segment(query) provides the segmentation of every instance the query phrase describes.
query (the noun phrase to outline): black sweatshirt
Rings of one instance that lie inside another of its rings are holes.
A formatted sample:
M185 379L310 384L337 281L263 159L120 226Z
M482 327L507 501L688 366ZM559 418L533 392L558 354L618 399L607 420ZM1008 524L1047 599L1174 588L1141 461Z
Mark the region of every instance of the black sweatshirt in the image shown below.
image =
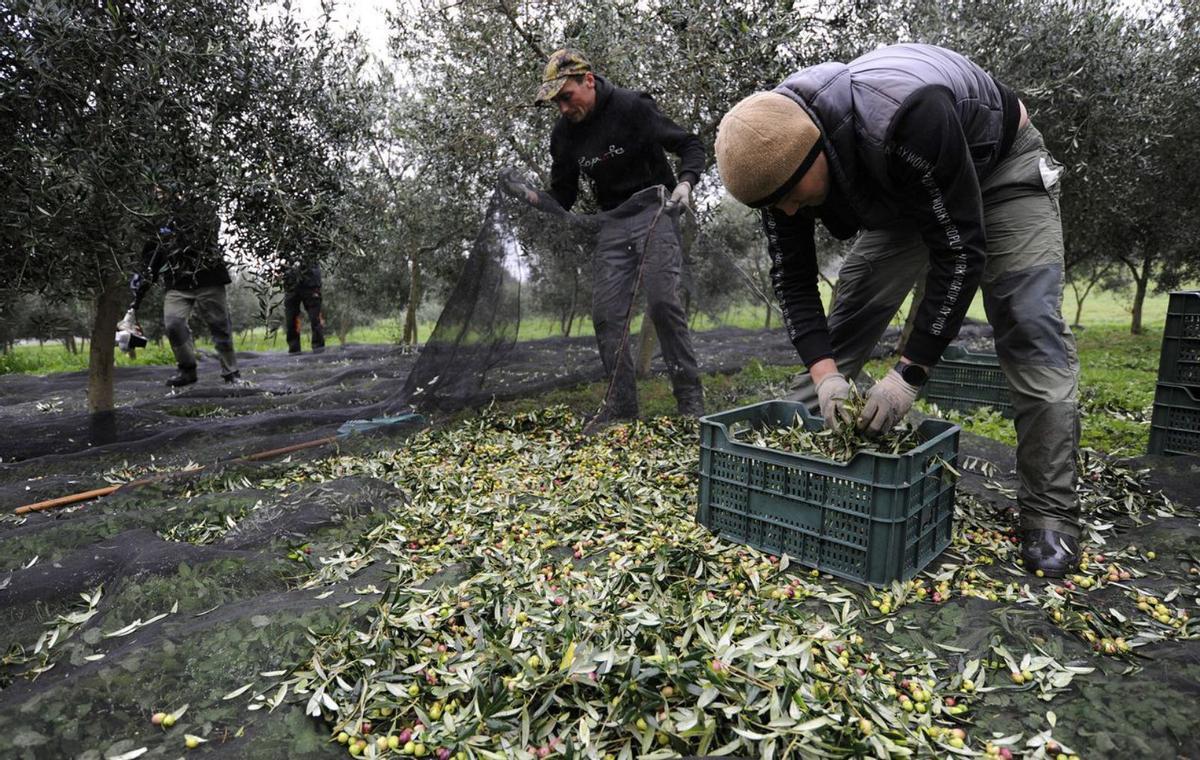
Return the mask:
M202 287L230 284L231 279L219 249L220 218L212 207L202 202L186 202L178 205L171 214L159 223L152 238L143 247L143 269L153 281L161 277L166 288L172 290L190 290Z
M322 289L322 272L319 262L306 266L301 263L295 265L290 269L285 277L284 284L287 291L305 290L310 291Z
M580 171L593 180L595 197L602 211L615 208L637 192L657 184L672 189L677 181L663 149L681 157L680 180L695 185L704 169L705 159L703 144L697 136L687 132L661 113L649 95L614 86L598 75L596 81L596 102L592 112L578 125L560 116L551 133L550 147L552 159L550 195L568 211L577 200Z
M957 334L979 284L985 263L986 239L980 184L962 125L947 90L931 86L918 92L896 117L888 145L887 176L876 188L855 188L881 196L896 209L897 226L915 225L930 252L930 269L915 325L904 351L905 357L918 364L932 367ZM771 277L793 343L806 366L834 354L818 290L818 268L813 236L815 219L819 217L835 236L846 240L861 227L845 197L845 192L831 176L831 191L822 207L803 209L791 218L773 208L762 211L772 262ZM1019 105L1015 95L1005 87L1006 105L1006 146L1010 145L1017 128Z

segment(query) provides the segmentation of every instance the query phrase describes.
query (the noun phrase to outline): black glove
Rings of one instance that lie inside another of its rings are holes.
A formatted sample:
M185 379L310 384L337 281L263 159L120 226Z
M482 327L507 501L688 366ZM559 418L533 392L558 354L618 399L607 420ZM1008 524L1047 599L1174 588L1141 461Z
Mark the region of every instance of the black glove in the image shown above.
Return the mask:
M510 173L504 180L505 189L514 196L522 198L532 206L538 207L540 199L540 193L535 189L526 181L514 173Z
M153 284L138 271L131 276L129 283L129 288L133 298L130 309L135 311L139 306L145 295Z

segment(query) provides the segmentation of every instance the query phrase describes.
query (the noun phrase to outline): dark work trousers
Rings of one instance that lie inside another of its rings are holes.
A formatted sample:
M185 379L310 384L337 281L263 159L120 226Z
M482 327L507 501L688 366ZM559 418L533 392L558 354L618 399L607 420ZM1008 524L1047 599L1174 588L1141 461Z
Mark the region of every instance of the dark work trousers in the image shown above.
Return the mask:
M1061 314L1064 273L1064 253L1059 204L1061 166L1047 150L1037 129L1027 124L1018 134L1009 154L981 184L987 236L987 256L981 288L988 321L993 325L996 351L1013 399L1017 440L1018 501L1023 529L1048 529L1076 536L1080 534L1076 463L1080 435L1077 388L1079 366L1074 338ZM828 322L838 369L849 378L858 374L892 318L927 266L930 254L915 229L873 230L861 234L839 272L837 295ZM808 373L804 373L791 398L816 406L816 395Z
M599 231L593 262L593 320L600 353L611 387L605 412L611 417L634 418L638 413L635 371L626 325L637 282L643 246L646 254L639 294L645 293L648 317L654 325L680 413L687 415L703 414L703 393L685 312L679 297L682 275L682 247L677 217L664 211L660 215L658 203L647 207L629 203L629 210L622 213L622 207L608 213Z
M287 343L290 354L301 352L300 332L301 328L301 306L307 312L312 333L312 350L317 351L323 349L325 344L323 315L321 309L322 302L320 289L300 287L287 292L284 299Z
M190 289L168 289L164 297L164 327L178 365L182 369L195 370L197 362L193 340L188 321L194 310L198 311L204 322L208 325L220 362L222 375L227 378L239 372L234 349L231 324L224 285L214 285Z

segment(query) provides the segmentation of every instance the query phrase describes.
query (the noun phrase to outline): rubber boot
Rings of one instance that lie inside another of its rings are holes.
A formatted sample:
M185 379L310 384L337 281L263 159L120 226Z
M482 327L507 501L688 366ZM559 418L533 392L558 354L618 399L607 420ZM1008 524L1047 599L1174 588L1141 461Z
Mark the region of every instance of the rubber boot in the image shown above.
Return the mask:
M180 365L177 372L166 381L166 385L175 388L187 386L196 383L198 379L195 365L189 366Z
M705 412L705 407L704 396L702 388L698 386L690 389L683 393L677 393L677 409L680 416L685 417L698 418L704 416Z
M612 425L619 422L636 420L638 415L635 407L633 411L613 412L606 405L601 411L585 420L582 432L585 437L594 436Z
M1060 578L1078 568L1080 553L1078 540L1071 535L1047 529L1027 529L1021 532L1021 555L1027 572L1034 574L1040 571L1044 577Z
M240 386L250 386L249 382L242 379L239 371L234 371L233 373L221 375L227 385Z

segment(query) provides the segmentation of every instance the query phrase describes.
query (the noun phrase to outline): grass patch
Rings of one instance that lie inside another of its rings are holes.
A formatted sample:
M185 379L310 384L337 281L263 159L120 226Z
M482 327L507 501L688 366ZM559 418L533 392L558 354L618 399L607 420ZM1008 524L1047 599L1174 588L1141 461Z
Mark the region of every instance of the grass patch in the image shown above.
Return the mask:
M1077 333L1077 344L1081 367L1079 396L1082 410L1081 429L1081 446L1113 454L1132 456L1144 453L1148 443L1150 414L1157 377L1162 325L1158 324L1140 335L1130 335L1126 327L1118 325L1097 326ZM989 410L980 410L972 414L946 412L944 416L972 433L986 436L1013 446L1016 438L1012 422ZM873 378L880 378L896 361L890 358L869 362L865 370ZM929 411L920 401L918 408Z
M176 417L191 418L212 418L224 416L226 412L224 407L214 404L201 404L197 405L168 409L166 413Z
M713 413L735 405L743 405L778 397L786 393L790 379L804 369L802 365L765 365L758 360L753 360L738 372L726 374L711 374L703 377L707 411ZM599 409L607 389L607 382L596 382L555 390L539 396L502 402L495 406L506 414L533 413L550 406L563 406L580 415L592 414ZM646 418L676 415L676 404L669 379L665 376L659 375L637 382L641 417ZM458 420L474 416L474 411L459 412L453 419Z
M1083 318L1088 328L1080 332L1082 341L1089 333L1100 331L1110 343L1109 350L1118 353L1141 343L1142 336L1129 336L1128 329L1131 311L1131 293L1097 293L1087 300ZM87 370L88 351L71 354L59 342L42 345L20 345L0 355L0 374L44 374ZM760 303L745 303L730 308L716 317L697 313L690 322L692 330L702 332L723 327L762 329L766 323L766 306ZM347 343L383 345L398 344L403 331L401 321L395 318L386 318L350 330L344 338ZM288 350L282 330L259 327L239 332L235 337L235 345L238 351L269 352ZM115 363L119 366L173 365L174 358L166 341L140 349L135 360L118 352ZM563 336L557 318L533 315L522 320L517 340L524 341ZM1160 334L1169 299L1168 293L1147 297L1144 309L1144 323L1148 334ZM573 337L594 335L591 320L585 316L574 321L570 333ZM968 313L972 319L986 320L981 295L977 295ZM418 342L426 342L434 327L434 321L418 322ZM202 330L194 335L197 349L213 352L212 342ZM1073 319L1075 304L1069 289L1064 297L1063 312ZM1156 364L1159 338L1154 338L1155 350L1143 359ZM828 307L830 292L828 286L821 282L822 297ZM642 318L639 314L633 321L631 329L635 332L641 331ZM900 310L896 323L902 322L908 308L907 300ZM779 327L778 314L772 316L771 326ZM308 340L306 332L301 338L307 350Z
M43 345L20 345L7 352L0 354L0 374L29 374L42 375L55 373L87 371L90 354L86 348L72 354L60 343ZM126 354L116 351L115 362L116 367L170 365L176 363L170 348L165 341L160 344L153 344L138 350L136 359L130 359ZM211 350L211 343L201 344L197 347L206 347Z
M1121 293L1099 293L1088 300L1084 316L1097 322L1076 332L1081 364L1082 445L1111 453L1137 454L1145 451L1149 433L1148 409L1152 406L1168 295L1149 296L1144 308L1145 330L1142 335L1129 334L1130 295ZM791 375L803 369L799 366L769 367L754 361L742 371L729 375L713 375L704 379L710 412L785 394ZM0 356L0 374L15 373L40 374L87 370L87 351L71 354L60 344L18 346ZM541 397L510 402L503 406L515 412L533 411L547 405L562 404L583 415L600 407L607 386L603 382L554 391ZM761 305L748 304L730 309L717 320L700 314L693 321L693 330L702 331L729 326L757 329L764 325L764 311ZM638 383L643 417L675 413L675 404L668 379L658 376ZM966 430L1014 445L1016 436L1010 421L993 414L954 415L953 420ZM397 319L387 319L349 331L346 342L370 344L395 344L402 331ZM235 342L239 351L265 352L287 350L281 331L260 328L239 333ZM164 342L139 350L136 361L118 352L116 366L168 365L174 362L169 346ZM533 340L562 335L557 319L535 316L522 321L519 340ZM172 411L180 417L218 416L224 410L203 405ZM865 371L878 379L895 363L891 358L869 362ZM572 336L592 334L591 322L586 317L572 328ZM985 319L981 297L977 297L969 313L973 318ZM418 326L419 340L426 340L434 324L425 322ZM1069 290L1064 299L1064 311L1073 316L1074 306ZM212 351L211 341L197 335L197 348ZM641 330L641 317L634 319L633 330ZM822 284L823 294L828 302L828 289ZM900 311L897 321L906 313L907 306Z

